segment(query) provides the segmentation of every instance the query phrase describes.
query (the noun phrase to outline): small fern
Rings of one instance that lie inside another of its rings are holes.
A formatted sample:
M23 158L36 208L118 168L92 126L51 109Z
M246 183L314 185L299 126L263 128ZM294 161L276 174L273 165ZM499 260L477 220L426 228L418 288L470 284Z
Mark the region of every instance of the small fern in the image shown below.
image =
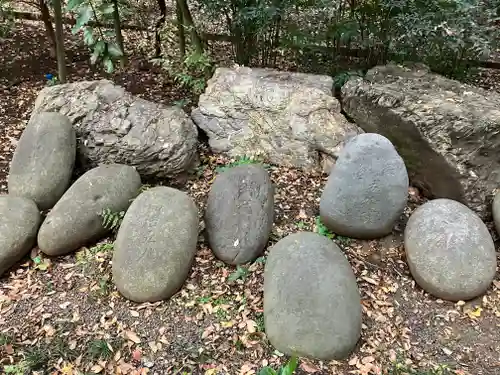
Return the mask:
M294 374L298 364L298 359L294 356L283 366L278 369L277 371L273 369L270 367L264 367L260 370L259 375L290 375Z
M115 212L111 211L111 209L107 208L102 211L100 215L102 218L102 224L105 229L108 229L116 232L118 230L125 215L125 211Z

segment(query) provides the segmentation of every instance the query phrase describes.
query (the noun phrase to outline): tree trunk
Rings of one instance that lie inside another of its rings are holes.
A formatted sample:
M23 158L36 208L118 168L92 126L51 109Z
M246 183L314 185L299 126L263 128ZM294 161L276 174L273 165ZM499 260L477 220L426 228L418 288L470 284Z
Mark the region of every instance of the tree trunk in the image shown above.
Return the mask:
M127 57L125 52L124 43L121 26L118 4L118 0L113 0L113 4L114 8L113 15L114 28L116 39L117 44L123 54L120 60L120 64L121 68L124 68L127 62Z
M64 41L63 28L62 12L61 5L61 0L53 0L54 11L55 27L55 33L56 45L58 68L58 78L60 83L65 83L67 74L66 70L65 55Z
M165 0L157 0L158 6L160 10L160 18L157 22L155 26L155 57L161 57L162 53L161 52L161 41L160 32L165 23L166 19L166 13L167 9L166 5Z
M50 47L50 56L55 59L57 55L56 48L56 41L54 29L51 20L50 12L45 0L39 0L38 3L40 9L41 15L42 20L45 26L45 30Z
M193 20L186 0L177 0L177 4L181 11L183 19L183 23L185 27L189 28L191 32L191 41L194 45L197 54L202 54L204 50L202 42L195 28Z
M184 20L183 16L182 11L178 3L176 3L176 8L177 24L178 28L179 46L181 60L184 61L186 50L186 43L184 25Z

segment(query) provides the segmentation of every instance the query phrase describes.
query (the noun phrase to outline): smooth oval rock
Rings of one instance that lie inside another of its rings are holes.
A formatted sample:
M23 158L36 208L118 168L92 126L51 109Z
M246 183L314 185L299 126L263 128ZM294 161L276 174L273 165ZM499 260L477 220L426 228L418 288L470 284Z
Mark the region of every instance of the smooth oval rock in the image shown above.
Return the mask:
M0 196L0 276L21 259L35 246L36 242L37 232L41 223L41 215L37 206L32 200L21 197L6 196Z
M196 251L198 235L198 212L194 201L185 193L175 189L166 187L155 187L144 192L136 198L127 212L119 229L114 249L112 265L113 279L119 291L125 298L137 302L156 301L169 298L180 289L189 274Z
M426 291L436 297L446 300L455 301L472 299L484 293L490 285L496 273L496 253L494 244L488 229L477 214L464 205L456 201L447 199L437 199L428 202L416 209L410 217L405 230L404 239L407 261L411 272L416 282Z
M76 139L75 132L69 119L60 113L48 112L43 112L32 116L21 136L12 159L8 181L8 189L10 195L25 197L34 201L41 210L51 209L61 197L69 186L76 155Z
M38 246L45 253L52 256L65 254L74 251L87 244L102 238L108 231L102 224L102 212L108 209L112 212L116 213L127 210L133 200L138 194L141 187L141 180L139 174L133 167L117 164L110 164L97 167L86 172L69 188L46 217L40 228L38 235Z
M494 222L495 227L498 234L500 234L500 191L496 193L492 203L492 214Z
M316 233L300 232L285 237L272 247L266 263L264 275L264 317L266 334L273 346L280 351L289 355L295 355L324 360L338 360L346 358L353 350L361 334L361 302L355 276L347 259L340 249L333 241Z
M330 174L320 200L320 216L323 223L336 234L348 237L363 239L375 239L389 234L406 206L409 184L409 180L404 161L388 139L378 134L368 133L356 136L349 141L342 150Z
M268 173L262 166L254 165L243 165L231 168L217 176L209 192L204 218L209 245L217 258L229 264L233 265L246 263L255 259L262 253L266 245L272 228L274 215L274 189Z

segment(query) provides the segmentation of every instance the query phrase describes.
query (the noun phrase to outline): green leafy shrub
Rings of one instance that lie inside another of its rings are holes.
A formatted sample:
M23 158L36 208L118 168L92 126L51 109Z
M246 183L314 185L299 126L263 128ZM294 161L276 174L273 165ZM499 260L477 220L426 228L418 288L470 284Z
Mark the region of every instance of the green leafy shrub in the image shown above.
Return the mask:
M298 359L294 356L283 366L282 366L277 370L275 370L270 367L264 367L260 370L259 375L290 375L294 374L298 364Z

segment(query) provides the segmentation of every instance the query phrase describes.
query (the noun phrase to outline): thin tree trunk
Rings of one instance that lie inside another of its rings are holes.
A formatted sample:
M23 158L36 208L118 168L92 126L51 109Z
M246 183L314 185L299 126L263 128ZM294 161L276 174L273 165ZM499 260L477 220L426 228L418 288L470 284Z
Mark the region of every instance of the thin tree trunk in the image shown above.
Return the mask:
M56 41L54 29L51 20L50 12L45 0L39 0L38 4L40 9L41 15L42 20L44 24L47 37L50 47L50 56L55 59L57 55L56 48Z
M161 42L160 31L164 25L166 20L166 13L167 9L166 5L165 0L157 0L157 3L160 10L160 14L161 16L159 20L157 22L155 26L155 57L159 57L162 55L161 50Z
M202 42L195 28L193 20L186 0L177 0L177 4L182 12L184 26L190 29L191 35L191 41L194 45L197 54L202 54L204 50Z
M61 0L53 0L54 11L55 27L55 34L57 55L58 69L58 76L59 82L64 83L66 82L67 74L66 70L65 55L64 41L63 28L62 11L61 6Z
M184 25L184 20L183 16L182 11L178 3L176 3L176 11L178 30L179 46L180 54L182 61L184 60L186 52L186 43Z
M116 41L118 46L122 52L122 56L120 60L120 64L121 68L124 68L127 62L127 57L125 52L124 43L121 26L118 4L118 0L113 0L113 4L114 8L113 14L114 28L116 37Z

